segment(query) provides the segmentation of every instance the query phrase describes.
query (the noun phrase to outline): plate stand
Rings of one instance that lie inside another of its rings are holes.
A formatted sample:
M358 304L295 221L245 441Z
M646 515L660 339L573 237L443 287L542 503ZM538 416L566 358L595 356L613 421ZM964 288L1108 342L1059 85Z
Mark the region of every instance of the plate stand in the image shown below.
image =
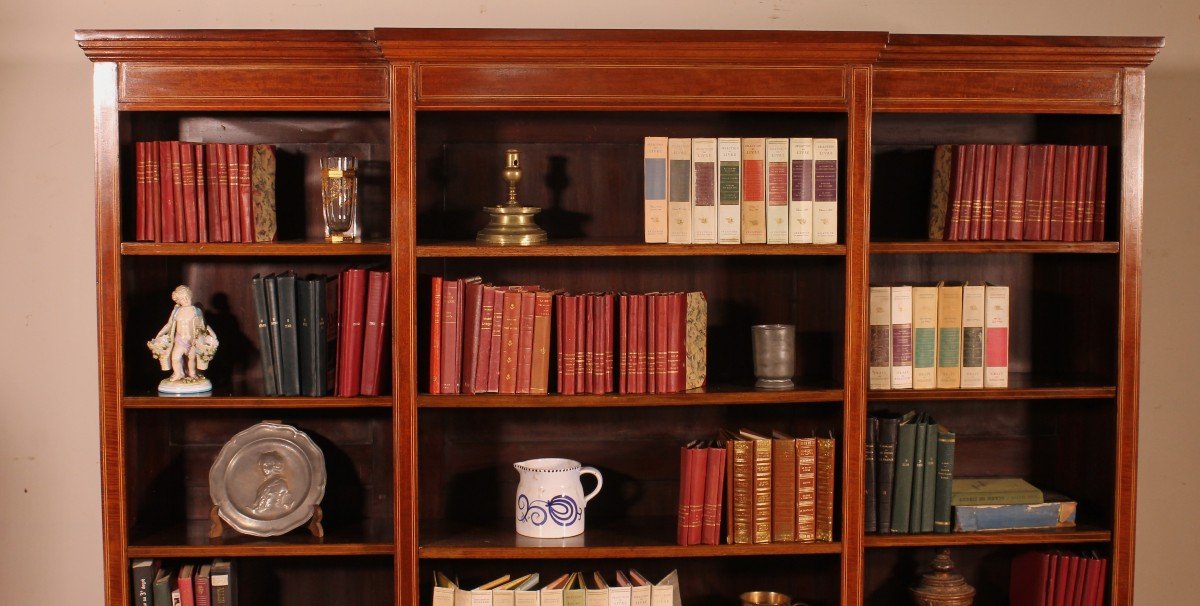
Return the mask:
M221 538L227 525L220 517L216 506L212 506L210 510L210 528L208 534L208 539L217 539ZM323 515L323 510L319 504L314 506L314 512L307 524L307 530L315 537L320 539L325 537L322 523Z

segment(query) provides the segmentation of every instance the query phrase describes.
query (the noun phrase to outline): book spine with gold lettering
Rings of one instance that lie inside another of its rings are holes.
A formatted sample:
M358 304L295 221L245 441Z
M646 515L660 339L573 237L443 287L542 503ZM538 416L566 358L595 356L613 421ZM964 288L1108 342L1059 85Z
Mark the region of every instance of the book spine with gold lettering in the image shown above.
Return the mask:
M667 205L668 177L668 139L664 137L646 137L644 143L644 238L646 243L667 243L668 210Z
M796 439L776 436L772 440L772 472L773 476L772 497L772 542L792 542L796 540L796 481L797 477L796 464Z
M833 538L833 517L835 470L835 455L836 439L832 438L820 438L816 439L817 461L816 520L816 540L820 542L831 542Z
M720 543L720 534L722 507L722 493L724 486L725 473L726 449L719 447L707 447L704 495L702 514L702 527L701 544L715 545Z
M796 521L795 540L799 542L813 542L816 538L816 475L817 471L816 452L816 438L800 438L795 441L796 455Z
M753 439L753 543L767 543L771 542L772 484L772 448L770 439Z
M741 243L766 243L766 204L765 200L766 182L765 163L765 138L743 138L741 150L742 171L741 182Z
M692 140L688 138L669 138L668 143L668 183L667 212L668 216L667 241L672 244L692 244L692 192L691 188L692 170Z
M692 178L691 182L692 196L692 244L717 244L717 140L713 138L697 138L692 140Z
M723 244L737 244L741 242L742 159L741 154L741 140L737 138L719 138L718 143L718 163L717 167L718 189L718 243Z
M749 440L732 438L727 440L727 456L726 489L728 506L727 517L727 544L746 544L752 542L751 524L752 518L753 474L754 468L752 444Z
M770 244L789 244L789 140L785 138L768 138L766 142L766 182L765 186L766 200L766 241Z

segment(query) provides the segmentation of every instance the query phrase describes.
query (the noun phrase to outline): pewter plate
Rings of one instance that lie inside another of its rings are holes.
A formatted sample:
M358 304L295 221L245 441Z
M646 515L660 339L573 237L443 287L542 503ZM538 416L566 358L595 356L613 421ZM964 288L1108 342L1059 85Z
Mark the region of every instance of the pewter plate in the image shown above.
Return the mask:
M293 427L277 423L263 422L238 433L224 445L210 470L209 477L210 496L221 518L238 532L254 536L267 537L281 535L306 523L324 496L326 475L323 453L305 433Z

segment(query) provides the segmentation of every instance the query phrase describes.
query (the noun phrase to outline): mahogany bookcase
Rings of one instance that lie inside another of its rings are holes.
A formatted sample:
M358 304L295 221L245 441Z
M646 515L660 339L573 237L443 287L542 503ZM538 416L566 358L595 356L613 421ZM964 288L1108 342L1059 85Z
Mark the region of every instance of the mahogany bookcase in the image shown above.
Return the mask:
M904 35L870 32L378 29L373 31L78 31L75 38L94 64L98 302L106 597L109 604L128 604L130 560L159 557L170 565L212 557L237 558L243 603L299 606L337 601L412 606L427 602L434 569L480 583L495 574L636 568L653 577L678 568L688 604L729 603L743 590L774 589L816 604L899 604L936 547L949 546L982 605L1006 603L1009 562L1014 555L1037 547L1079 545L1110 557L1110 604L1132 605L1138 405L1145 70L1164 42L1159 38ZM704 290L710 304L709 390L670 396L428 395L429 277L478 275L497 283L534 283L573 290ZM834 245L643 245L640 144L648 136L834 136L839 142L839 239ZM738 426L838 435L838 510L834 543L696 546L673 544L680 444ZM1102 242L943 242L925 238L933 146L946 143L1108 144L1107 229ZM916 407L958 432L958 474L1022 476L1079 500L1079 526L1071 530L935 535L863 534L864 428L868 414ZM393 274L389 397L263 397L248 279L260 271L335 272L348 265L389 266ZM872 392L866 389L867 286L941 279L998 282L1012 286L1011 388ZM250 244L158 244L134 241L133 142L171 140L278 144L279 242ZM223 441L262 419L280 419L306 430L324 450L329 470L323 541L298 532L272 539L207 539L207 469ZM529 546L512 532L513 462L533 456L565 456L602 468L607 486L589 509L587 534L558 546ZM161 398L153 392L159 375L143 346L169 308L169 291L189 282L223 342L210 374L218 388L211 398ZM347 246L323 243L312 166L317 156L350 150L376 169L362 194L380 204L363 219L368 241ZM510 145L523 151L522 200L541 207L551 243L529 249L476 246L482 206L501 201L500 158ZM797 324L797 391L759 392L752 389L748 326L764 321Z

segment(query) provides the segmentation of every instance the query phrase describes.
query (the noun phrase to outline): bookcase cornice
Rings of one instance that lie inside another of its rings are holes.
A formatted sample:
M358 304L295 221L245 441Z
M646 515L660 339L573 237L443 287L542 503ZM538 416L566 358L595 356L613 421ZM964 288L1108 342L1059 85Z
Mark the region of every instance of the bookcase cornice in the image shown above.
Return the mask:
M367 63L380 62L382 58L370 31L356 30L76 30L75 39L88 58L93 61L203 63L233 61L274 62L317 61L333 63Z

